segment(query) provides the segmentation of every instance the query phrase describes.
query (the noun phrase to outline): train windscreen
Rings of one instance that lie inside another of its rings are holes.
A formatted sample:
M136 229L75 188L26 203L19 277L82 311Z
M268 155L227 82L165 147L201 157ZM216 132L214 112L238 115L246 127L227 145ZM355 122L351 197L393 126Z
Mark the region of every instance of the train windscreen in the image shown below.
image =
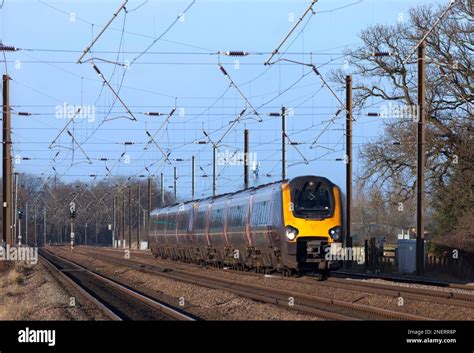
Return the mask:
M295 180L292 184L291 189L293 208L293 212L296 217L313 218L319 219L333 216L332 215L334 210L334 200L332 186L323 180L309 178L305 179Z

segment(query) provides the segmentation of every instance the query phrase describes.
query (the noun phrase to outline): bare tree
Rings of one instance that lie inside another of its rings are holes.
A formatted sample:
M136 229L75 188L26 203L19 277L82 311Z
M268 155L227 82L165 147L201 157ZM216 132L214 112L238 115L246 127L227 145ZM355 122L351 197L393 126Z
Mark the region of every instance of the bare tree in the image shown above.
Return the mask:
M373 105L379 105L382 110L378 113L385 113L384 126L384 135L361 148L360 155L365 165L360 180L366 185L373 185L397 196L392 202L403 202L412 199L416 186L416 165L417 79L416 52L408 61L404 62L423 35L432 29L426 39L427 81L427 121L426 172L427 192L431 206L441 215L446 215L450 221L436 227L439 233L444 232L466 212L472 212L473 206L472 192L460 196L463 189L474 189L474 174L473 170L474 154L471 144L474 128L473 109L474 95L473 52L474 46L472 33L474 21L472 5L469 0L456 2L446 16L433 28L435 21L445 9L424 6L411 9L407 21L392 25L378 25L367 28L360 35L363 45L348 52L349 64L354 70L354 107L360 112L370 112ZM342 84L346 73L340 70L334 73L333 78Z

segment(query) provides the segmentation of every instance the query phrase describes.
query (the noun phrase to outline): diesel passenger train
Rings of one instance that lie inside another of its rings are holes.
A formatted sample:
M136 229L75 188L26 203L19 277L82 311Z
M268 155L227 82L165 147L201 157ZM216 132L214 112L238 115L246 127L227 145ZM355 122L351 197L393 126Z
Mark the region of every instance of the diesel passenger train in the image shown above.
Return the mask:
M224 266L291 273L308 271L326 273L340 265L335 261L326 261L325 256L328 246L334 242L342 242L342 205L340 188L324 177L312 176L301 176L290 180L280 181L231 193L195 200L157 209L151 213L150 248L155 256L169 259L210 264L217 266Z

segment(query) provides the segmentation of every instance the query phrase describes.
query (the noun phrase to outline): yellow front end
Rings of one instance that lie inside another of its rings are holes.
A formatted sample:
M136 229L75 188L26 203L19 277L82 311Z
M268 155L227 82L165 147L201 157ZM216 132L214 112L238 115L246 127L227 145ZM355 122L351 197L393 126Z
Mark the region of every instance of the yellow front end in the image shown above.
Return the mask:
M328 239L328 243L331 243L335 241L329 236L329 230L338 226L342 227L342 217L341 200L339 188L335 186L333 188L335 204L333 216L322 220L318 220L306 219L294 216L290 193L290 187L289 183L285 183L282 185L283 193L283 213L285 226L291 226L298 229L298 234L294 240L290 242L296 242L298 238L311 236L324 237Z
M342 210L340 189L336 185L332 184L326 179L327 192L331 195L331 208L324 214L302 215L295 211L295 203L292 199L292 186L296 184L286 183L282 183L282 202L287 254L288 261L290 261L301 271L322 271L340 268L340 262L332 261L326 257L330 249L331 243L342 241ZM305 182L312 179L303 178L299 178ZM314 179L316 184L320 179Z

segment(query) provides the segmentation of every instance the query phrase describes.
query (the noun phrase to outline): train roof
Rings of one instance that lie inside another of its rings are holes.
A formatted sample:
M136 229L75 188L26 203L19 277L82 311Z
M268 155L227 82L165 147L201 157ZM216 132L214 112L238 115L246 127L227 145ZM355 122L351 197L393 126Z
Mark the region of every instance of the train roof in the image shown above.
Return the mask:
M241 193L250 192L268 187L274 185L280 184L288 180L281 180L256 186L247 188L248 189L242 189L231 192L221 194L214 196L210 196L202 198L180 202L174 203L163 207L155 208L151 213L164 209L173 208L173 207L195 203L200 203L212 200L216 200L226 196L229 196Z
M185 205L193 203L200 203L212 200L216 200L223 197L228 196L235 195L241 193L249 193L253 191L262 189L267 187L274 186L281 184L285 182L290 182L290 183L294 180L301 178L310 177L314 177L322 179L328 183L332 185L333 183L328 179L324 177L311 175L303 175L305 176L300 176L290 179L281 180L268 183L243 189L240 189L235 191L212 196L205 197L203 198L174 203L163 207L156 208L150 213L154 213L160 210L172 208L178 206Z

